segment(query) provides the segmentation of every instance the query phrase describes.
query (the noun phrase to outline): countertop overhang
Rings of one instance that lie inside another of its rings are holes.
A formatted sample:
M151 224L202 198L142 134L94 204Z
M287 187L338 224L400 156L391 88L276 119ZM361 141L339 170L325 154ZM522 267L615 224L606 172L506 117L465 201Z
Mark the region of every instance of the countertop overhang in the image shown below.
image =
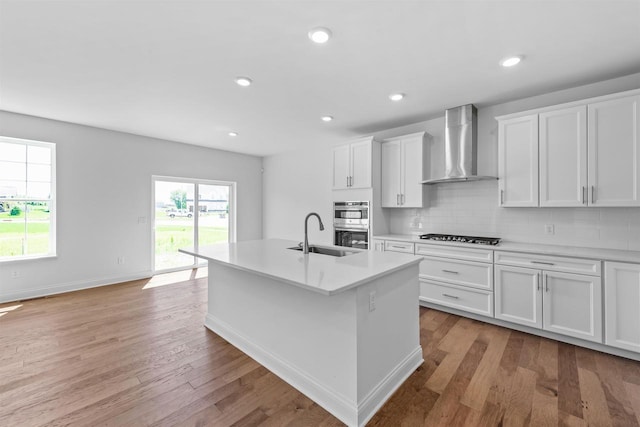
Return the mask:
M299 242L281 239L268 239L219 244L201 247L197 251L192 248L179 249L180 252L205 259L209 261L274 279L296 286L327 295L331 295L351 289L375 279L419 263L423 257L407 254L361 250L356 254L340 257L311 253L306 255L299 251L287 249L296 246Z

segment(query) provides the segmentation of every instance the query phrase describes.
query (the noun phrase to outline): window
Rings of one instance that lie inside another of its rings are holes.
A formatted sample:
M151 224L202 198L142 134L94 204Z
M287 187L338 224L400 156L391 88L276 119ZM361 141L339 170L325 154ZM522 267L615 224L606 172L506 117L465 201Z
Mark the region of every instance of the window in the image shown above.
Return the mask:
M32 257L55 255L55 144L0 136L0 260L4 261Z

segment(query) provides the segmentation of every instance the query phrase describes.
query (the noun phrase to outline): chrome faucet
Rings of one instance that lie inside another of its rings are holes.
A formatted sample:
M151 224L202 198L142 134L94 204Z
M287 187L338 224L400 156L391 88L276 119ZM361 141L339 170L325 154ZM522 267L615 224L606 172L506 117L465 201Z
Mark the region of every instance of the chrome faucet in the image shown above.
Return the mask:
M317 213L313 212L307 215L305 219L304 237L303 250L303 254L307 254L309 253L308 232L308 221L309 217L314 216L318 218L319 223L319 227L321 231L324 230L324 226L320 217Z

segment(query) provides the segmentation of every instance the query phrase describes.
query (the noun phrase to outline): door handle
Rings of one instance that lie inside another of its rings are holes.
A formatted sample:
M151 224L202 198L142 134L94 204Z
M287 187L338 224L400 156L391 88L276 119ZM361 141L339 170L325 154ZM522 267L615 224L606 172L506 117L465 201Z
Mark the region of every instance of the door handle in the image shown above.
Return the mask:
M400 204L400 196L401 195L397 194L396 201L397 206L401 205Z
M541 287L541 276L540 274L536 274L537 288L538 291L540 291Z
M591 186L591 202L592 204L595 203L595 186Z
M346 186L349 187L349 176L346 176Z
M544 274L544 282L546 290L546 292L549 292L549 289L548 278L547 274Z
M587 189L586 186L583 186L582 189L582 202L583 204L587 204L586 197L586 193Z
M405 195L403 194L401 194L401 205L404 205L405 201Z

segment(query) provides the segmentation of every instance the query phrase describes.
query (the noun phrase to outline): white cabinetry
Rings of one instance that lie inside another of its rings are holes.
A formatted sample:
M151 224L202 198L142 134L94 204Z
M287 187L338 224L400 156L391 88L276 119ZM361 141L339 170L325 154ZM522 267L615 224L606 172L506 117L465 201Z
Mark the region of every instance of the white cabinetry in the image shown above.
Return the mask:
M372 187L372 154L374 141L372 137L367 137L356 140L350 143L334 147L333 150L333 189L364 188L368 188Z
M415 254L425 255L423 260L420 264L420 300L426 302L449 307L493 318L493 271L492 266L493 254L491 250L459 248L416 243Z
M381 191L382 207L401 207L418 208L423 207L423 195L426 188L421 183L425 178L425 169L427 162L425 144L426 133L421 132L385 140L382 144L381 165L381 174L382 178Z
M375 251L383 252L385 249L385 242L384 240L376 239L372 239L372 242L371 249Z
M588 104L588 126L589 130L588 147L589 203L594 206L640 206L640 133L638 127L640 123L640 95L635 95Z
M602 342L602 287L600 275L599 261L503 252L496 251L495 279L495 314L496 318L590 341ZM521 268L527 257L530 266L535 268ZM591 274L575 274L575 270Z
M499 117L499 188L500 205L504 207L525 207L640 206L640 133L638 127L640 123L640 89L533 111Z
M529 115L499 121L499 177L500 205L504 207L525 207L538 206L538 115Z
M633 351L640 352L640 264L636 264L612 262L605 262L605 286L605 318L606 332L605 337L607 345Z

